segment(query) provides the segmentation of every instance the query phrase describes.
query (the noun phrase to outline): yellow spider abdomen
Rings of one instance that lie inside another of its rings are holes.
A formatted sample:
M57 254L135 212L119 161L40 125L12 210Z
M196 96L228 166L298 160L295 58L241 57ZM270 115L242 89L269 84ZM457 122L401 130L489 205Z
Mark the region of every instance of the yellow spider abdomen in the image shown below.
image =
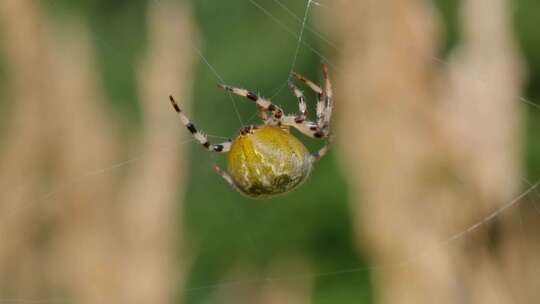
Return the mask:
M312 167L313 158L304 145L287 130L276 126L264 125L244 130L233 142L228 157L228 170L238 190L249 197L262 198L284 193L293 189L299 185L308 177Z

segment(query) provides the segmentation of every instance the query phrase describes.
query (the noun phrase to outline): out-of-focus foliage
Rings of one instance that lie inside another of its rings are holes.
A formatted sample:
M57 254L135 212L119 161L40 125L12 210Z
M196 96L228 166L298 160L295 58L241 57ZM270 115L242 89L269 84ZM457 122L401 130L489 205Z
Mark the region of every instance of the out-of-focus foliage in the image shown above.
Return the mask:
M185 207L187 242L196 255L185 295L186 303L203 303L213 292L212 288L198 288L209 285L220 284L232 266L243 263L256 265L262 272L276 257L307 256L314 273L322 274L366 266L353 243L351 224L347 204L347 187L334 152L317 164L312 176L300 189L284 196L267 201L254 201L243 197L232 190L212 169L213 163L224 164L224 156L207 154L196 143L189 143L192 147ZM289 34L283 26L297 33L300 28L299 23L273 1L254 0L266 8L281 24L277 23L248 0L192 0L196 25L199 31L199 41L185 41L201 51L218 74L228 83L254 89L266 96L271 96L289 112L296 111L296 102L285 86L297 44L297 38ZM144 19L146 0L45 0L42 4L48 7L51 17L61 20L65 18L86 18L90 24L103 82L111 108L118 120L127 129L136 133L139 113L136 103L134 65L140 58L146 42ZM189 116L204 130L213 136L234 137L241 124L229 96L215 88L219 81L212 69L198 56L193 97L176 96L180 102L185 98L194 98ZM515 29L528 69L527 100L540 104L540 29L537 24L540 3L536 0L515 0ZM369 272L359 271L325 276L315 276L314 303L358 303L369 302L371 298ZM532 179L540 176L540 141L534 140L540 133L540 108L527 107L529 115L527 150L527 168ZM435 0L446 23L442 28L447 34L440 54L445 54L459 38L456 19L456 0ZM320 72L319 57L302 45L295 69L315 79L319 79ZM236 97L234 104L243 123L257 123L254 105ZM325 54L335 52L307 30L303 40ZM282 1L298 16L303 16L306 0ZM154 101L168 108L167 97L171 92L163 92L163 99ZM314 111L314 94L308 94L311 115ZM305 139L311 149L318 147L319 143ZM316 25L315 13L308 20L310 25ZM3 74L0 70L0 90L3 86ZM325 10L325 5L312 10Z

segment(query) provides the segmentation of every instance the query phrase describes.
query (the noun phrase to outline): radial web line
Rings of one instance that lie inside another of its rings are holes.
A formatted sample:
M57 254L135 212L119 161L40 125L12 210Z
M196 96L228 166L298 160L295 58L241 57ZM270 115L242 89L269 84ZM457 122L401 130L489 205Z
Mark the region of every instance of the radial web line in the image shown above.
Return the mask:
M197 54L205 64L221 83L222 84L227 84L211 63L207 59L199 48L198 49L192 41L190 44L192 48ZM242 127L244 124L238 109L233 95L229 92L228 94L232 104L237 117ZM162 6L160 0L153 0L156 5L161 6Z
M335 49L337 49L337 45L333 42L331 41L327 38L320 32L315 29L314 29L308 25L307 24L304 28L316 36L321 40L326 43L330 46ZM303 21L302 18L297 15L282 2L279 0L272 0L296 20L300 23L304 22ZM313 1L312 2L312 3L320 7L320 3Z
M540 181L538 181L535 183L526 190L513 199L502 206L498 208L486 216L481 220L470 226L464 230L452 236L445 241L448 243L458 239L472 232L481 226L489 222L508 209L518 203L526 196L534 190L540 185Z
M192 44L192 48L196 51L198 55L203 61L210 69L213 73L219 80L222 84L227 84L224 80L216 70L210 63L202 53L196 46ZM239 121L242 127L244 123L237 107L233 96L231 92L227 92L229 96L233 106L234 110Z
M295 68L298 57L302 42L302 40L308 17L311 6L313 0L308 0L301 26L300 33L299 31L298 39L295 52L289 73L287 81L290 81L291 79L294 68Z
M151 153L141 153L126 160L114 163L108 166L97 169L90 170L76 178L71 178L67 181L57 186L53 189L41 195L36 199L27 201L20 204L9 212L0 215L0 222L1 222L10 217L34 204L42 203L63 192L71 187L76 186L86 181L90 178L113 171L134 163L146 157L146 155ZM190 138L179 143L179 146L189 143L194 141L196 139ZM173 150L173 148L164 147L163 150Z
M268 16L288 33L295 37L299 37L294 32L276 17L273 15L266 9L253 0L249 0L250 2ZM338 69L335 65L318 51L314 47L307 43L302 41L302 44L333 68ZM522 96L516 96L520 101L532 107L540 109L540 104L534 102ZM281 7L285 10L290 14L295 16L298 21L301 21L300 17L299 17L289 8L284 4L278 0L273 0ZM312 32L322 40L330 45L330 46L337 47L335 43L327 39L323 38L321 34L315 30L311 30L306 25L306 28ZM450 64L446 60L432 55L432 59L445 65ZM312 1L311 2L317 6L326 8L326 6L319 2ZM282 89L283 85L282 85L278 92Z
M404 259L400 262L393 263L385 265L378 265L362 267L350 268L327 272L311 273L307 273L294 275L265 278L259 278L233 281L221 282L210 284L202 285L186 289L188 293L206 289L214 289L220 287L232 287L234 286L273 282L279 281L311 279L328 276L337 276L345 274L384 269L388 270L406 267L419 259L436 250L440 250L444 245L448 245L468 234L476 230L481 226L489 222L508 209L522 201L526 196L537 189L540 184L540 179L524 191L508 202L485 217L480 221L470 226L461 232L454 235L439 243L436 249L424 250Z
M532 204L535 211L540 214L540 208L539 208L534 200L531 200ZM533 183L526 178L522 178L522 179L527 185L532 186L533 186ZM536 197L539 198L540 198L540 193L537 188L536 190L535 188L534 192Z
M254 0L249 0L250 4L251 3L260 10L277 24L290 35L296 38L299 38L299 35L292 30L266 9ZM301 39L299 39L302 45L306 46L306 47L320 58L326 62L331 66L334 67L334 65L321 53L311 45L307 43ZM312 1L312 3L316 3L313 0Z
M277 24L284 30L292 36L298 39L293 61L286 81L278 87L270 98L271 100L282 91L287 85L287 84L291 79L293 70L294 70L299 53L301 45L306 46L309 50L315 54L322 60L328 63L331 67L335 68L333 64L322 54L312 46L304 41L303 40L303 35L310 9L312 4L319 5L319 3L312 0L308 0L304 14L301 27L299 35L292 30L280 20L276 17L269 11L254 0L249 0L249 2L260 10Z

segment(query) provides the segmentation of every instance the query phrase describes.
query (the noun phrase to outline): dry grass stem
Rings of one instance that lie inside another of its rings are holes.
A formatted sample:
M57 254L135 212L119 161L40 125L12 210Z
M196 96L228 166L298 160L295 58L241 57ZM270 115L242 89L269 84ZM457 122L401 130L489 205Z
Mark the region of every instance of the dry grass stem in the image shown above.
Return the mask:
M528 252L533 249L531 234L524 228L518 237L511 233L520 225L514 217L503 215L459 239L448 243L451 236L467 228L517 196L521 179L521 106L518 101L522 80L521 66L512 40L508 1L464 1L461 8L464 39L454 52L448 65L438 66L435 59L438 43L437 15L429 2L418 0L388 1L339 1L336 6L342 43L337 94L341 143L353 186L353 206L359 244L367 245L374 265L385 266L374 271L379 303L532 303L533 293L537 293L526 280L507 281L509 273L533 276L526 266L537 266L538 258L532 258ZM523 251L507 249L522 238ZM518 256L528 256L526 261Z
M148 25L150 41L148 53L139 73L140 98L144 116L141 137L127 140L114 126L111 115L107 111L87 26L74 20L64 20L65 24L52 24L35 0L9 0L0 2L0 19L11 84L9 94L13 104L0 156L0 208L2 212L0 219L0 271L11 275L0 278L0 298L44 300L53 299L76 303L173 303L174 290L182 285L182 270L187 264L187 252L183 252L179 266L176 243L183 224L176 222L180 215L177 199L182 193L183 169L186 156L176 117L167 102L167 94L173 92L183 97L183 104L189 104L192 57L186 41L192 40L192 28L188 8L164 1L150 6ZM142 156L120 174L114 163L125 159L121 146L135 142Z

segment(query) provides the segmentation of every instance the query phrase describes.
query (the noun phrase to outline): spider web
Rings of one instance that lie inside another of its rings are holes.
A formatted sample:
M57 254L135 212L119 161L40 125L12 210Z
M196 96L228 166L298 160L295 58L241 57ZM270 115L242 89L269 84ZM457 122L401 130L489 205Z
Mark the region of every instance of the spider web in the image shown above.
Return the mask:
M465 227L459 232L441 241L437 249L427 250L420 250L410 257L404 257L402 262L391 265L377 265L366 267L355 267L320 273L301 274L268 278L255 278L251 280L245 280L221 282L193 287L186 290L187 293L202 290L212 289L223 287L264 282L270 283L279 281L312 279L321 277L342 275L381 268L389 269L406 266L416 259L423 258L434 250L443 250L450 244L466 236L496 218L509 209L521 203L525 197L536 191L540 185L540 181L532 182L524 178L523 179L529 186L513 199L485 216L477 222ZM303 49L313 53L323 61L327 63L334 69L339 69L315 47L304 40L304 35L307 30L320 41L335 49L337 45L308 24L311 12L314 6L325 10L325 5L320 1L309 0L305 1L303 15L298 15L280 0L272 0L296 21L300 27L296 30L292 29L258 1L254 0L247 0L272 22L286 33L296 39L296 44L286 79L278 88L273 95L279 94L287 84L291 77L293 71L296 67L299 55ZM36 200L23 205L9 213L0 216L0 220L16 212L22 212L26 206L53 199L55 195L76 184L83 183L89 177L108 173L119 168L135 163L144 159L145 155L136 155L126 160L84 173L80 177L74 178L72 182L43 195ZM212 72L220 83L228 83L218 71L202 50L193 43L192 47L202 63ZM43 300L1 299L0 303L61 303L66 302L61 300ZM228 94L234 111L240 124L245 125L233 95ZM520 101L532 107L540 109L540 106L524 97L517 97ZM253 237L246 231L246 237L254 247ZM185 144L194 143L193 138L181 143ZM435 58L439 62L447 64L446 60ZM208 135L215 138L227 138L222 136ZM160 0L150 0L156 3L160 5ZM539 208L535 205L536 210L540 213Z

